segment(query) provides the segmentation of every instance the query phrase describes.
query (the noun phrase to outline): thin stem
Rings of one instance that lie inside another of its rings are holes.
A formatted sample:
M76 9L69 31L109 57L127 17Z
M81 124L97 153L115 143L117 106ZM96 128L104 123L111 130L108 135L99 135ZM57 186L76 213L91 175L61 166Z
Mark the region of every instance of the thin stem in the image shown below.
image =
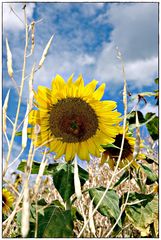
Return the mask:
M71 210L71 200L69 198L65 203L65 209L67 210Z
M124 142L125 138L126 126L127 110L127 90L126 79L124 67L123 61L121 56L120 58L122 65L122 67L124 82L123 100L124 106L124 113L123 130L123 134L122 138L121 147L119 155L115 169L110 181L109 182L104 193L96 206L93 211L91 215L91 216L84 225L82 229L78 235L78 238L81 237L82 234L85 228L89 222L90 218L94 215L104 198L110 187L113 180L115 176L120 163L123 150Z
M6 117L12 125L13 127L14 124L12 120L6 115Z
M36 202L36 215L35 228L34 237L37 238L38 226L38 211L37 200Z
M12 166L20 157L22 154L24 150L24 147L23 150L22 148L20 152L13 162L11 162L8 166L8 168Z
M5 131L4 134L7 144L7 145L9 149L9 140L7 135Z
M22 96L24 84L25 78L26 62L26 58L28 43L28 28L26 14L25 7L24 9L24 15L25 23L26 37L24 53L24 57L23 66L22 76L20 89L19 98L17 109L15 120L13 127L12 135L9 148L7 156L5 165L3 173L3 177L4 176L6 172L8 167L8 163L10 158L13 144L15 136L17 125L19 115L20 111L21 102L22 100Z

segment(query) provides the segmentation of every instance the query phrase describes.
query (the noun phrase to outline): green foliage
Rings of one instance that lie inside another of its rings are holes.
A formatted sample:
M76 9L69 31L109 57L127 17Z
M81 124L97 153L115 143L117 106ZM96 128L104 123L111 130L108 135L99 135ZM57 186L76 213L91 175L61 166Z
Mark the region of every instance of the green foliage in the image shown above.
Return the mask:
M132 112L128 114L127 119L127 120L129 124L129 125L133 125L134 124L135 126L136 122L136 111L132 111ZM137 111L139 122L140 123L144 123L145 121L144 117L141 111Z
M57 200L52 202L48 207L44 208L45 204L46 206L48 204L43 200L45 199L41 199L37 204L38 216L38 228L37 237L42 238L46 238L50 237L57 238L64 238L73 237L73 216L70 210L65 210L64 206ZM28 235L28 237L33 238L35 233L36 215L36 205L34 204L30 206L30 229ZM18 212L17 215L17 222L20 227L21 223L22 212Z
M105 196L100 205L98 208L98 211L104 216L106 216L110 218L114 218L116 221L119 216L120 212L119 205L119 197L115 191L113 190L108 190L108 191ZM96 206L104 193L105 189L104 187L97 187L99 188L94 188L89 190L89 193L92 200L94 198L93 204L94 202L94 206ZM119 221L118 224L120 227L122 226L121 221Z
M74 165L71 163L56 163L54 164L49 164L49 165L45 167L44 175L52 175L54 184L56 188L60 194L64 201L66 201L75 193L74 184ZM89 175L88 172L79 166L78 165L79 178L80 178L81 185L82 187L87 180ZM31 174L38 174L40 165L41 163L34 161L32 165L32 169ZM23 160L19 165L17 169L24 172L26 164L26 160Z
M154 80L156 84L159 84L159 78L157 78Z
M39 169L41 162L33 161L31 174L38 174L39 170ZM19 165L18 164L17 170L24 172L25 170L26 164L26 160L22 160ZM47 167L46 167L44 171L44 175L47 175L48 174Z
M146 183L148 185L152 184L156 181L158 180L158 176L147 166L143 164L140 164L140 165L144 171L147 176Z
M109 144L105 145L101 145L105 150L109 148L113 148L120 149L119 147L113 144Z
M149 236L150 232L150 224L156 221L156 217L158 210L158 201L157 196L155 196L152 194L147 194L149 195L144 194L140 194L135 192L134 193L130 193L128 201L128 205L126 206L125 211L126 215L135 228L139 230L141 232L141 236Z
M75 193L74 184L74 165L71 163L63 163L65 164L60 164L56 166L55 165L55 170L54 170L52 175L54 184L56 188L60 194L64 201L66 201ZM81 185L82 187L88 178L88 172L83 169L79 166L78 165L79 178L80 178Z
M118 181L114 184L114 188L115 187L128 180L130 176L129 177L129 172L127 171L125 171L121 176Z
M71 208L71 212L73 220L77 220L78 219L80 221L84 221L83 217L80 212L79 212L75 206L72 206Z
M151 120L151 121L146 124L148 130L150 135L154 141L158 139L159 137L159 118L156 116ZM146 120L148 120L153 116L156 114L153 113L147 113L145 117Z
M138 119L139 119L140 126L146 125L147 128L150 135L154 141L158 139L159 137L159 132L158 134L159 128L159 119L155 114L150 112L146 114L146 116L144 117L141 111L137 111L138 115ZM134 129L136 126L136 111L132 111L129 115L128 113L127 120L129 124L129 128L131 129Z
M73 222L71 212L70 210L64 211L66 210L62 210L62 208L58 208L57 206L53 205L50 206L44 209L44 215L40 214L39 213L38 222L38 234L37 236L41 238L43 237L44 238L50 237L51 238L62 238L73 237Z

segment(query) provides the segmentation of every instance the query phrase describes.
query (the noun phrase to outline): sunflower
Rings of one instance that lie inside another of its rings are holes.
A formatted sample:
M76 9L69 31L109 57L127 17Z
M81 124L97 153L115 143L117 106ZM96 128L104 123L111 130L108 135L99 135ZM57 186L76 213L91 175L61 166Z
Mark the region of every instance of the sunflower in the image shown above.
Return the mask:
M105 85L104 83L96 90L97 81L95 79L85 86L84 85L84 81L81 74L75 82L72 81L73 76L70 77L66 83L60 75L56 75L55 79L53 79L51 89L41 86L38 87L38 91L33 93L36 101L37 110L32 110L29 116L29 123L34 126L39 125L39 131L36 135L32 132L30 136L33 140L35 146L44 146L48 147L50 152L56 152L55 160L59 158L63 155L65 155L65 160L69 161L75 157L76 153L80 159L90 161L90 154L100 158L101 143L112 143L118 131L118 124L120 121L120 114L115 109L117 105L115 101L100 101L104 93Z
M113 144L115 146L104 146L105 151L102 154L101 161L100 165L102 165L106 162L107 162L112 170L114 170L114 167L119 156L122 141L123 133L123 129L121 126L120 129L118 133L115 138L115 140ZM130 135L132 135L131 132L128 132L128 128L126 128L124 143L121 159L119 166L121 168L122 168L132 161L131 165L135 167L136 168L140 167L139 166L135 160L133 160L133 155L135 143L136 139L135 138ZM137 158L144 159L144 154L139 153ZM142 142L141 140L140 148L144 147L143 146Z
M14 198L10 191L9 191L5 188L3 188L2 191L2 210L3 214L7 214L9 211L13 203L14 199Z

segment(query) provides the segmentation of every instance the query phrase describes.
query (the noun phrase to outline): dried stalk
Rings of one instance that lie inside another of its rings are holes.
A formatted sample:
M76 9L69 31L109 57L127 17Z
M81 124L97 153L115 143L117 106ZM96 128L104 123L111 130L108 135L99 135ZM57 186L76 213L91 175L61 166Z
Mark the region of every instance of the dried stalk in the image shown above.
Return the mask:
M43 175L45 169L48 159L47 160L46 155L47 149L45 149L45 151L43 155L43 159L42 160L39 168L39 172L37 176L34 188L34 197L36 197L41 183L41 179Z
M27 144L27 134L28 120L29 108L29 104L27 104L26 115L25 113L25 118L22 131L22 149L26 149L25 148Z
M6 123L7 113L8 103L9 99L10 89L9 89L6 96L3 107L3 133L6 133Z
M6 229L5 227L3 234L5 237L6 235L7 234L10 227L12 220L13 222L14 217L17 212L18 207L23 197L24 189L25 188L23 188L18 198L13 211L10 216L6 219L4 225L7 221Z
M92 214L92 210L94 197L90 203L89 210L89 226L91 231L94 236L95 237L96 237L96 233L94 221L94 218L95 217L91 216Z
M79 200L80 200L82 196L81 187L79 176L78 170L77 157L78 156L75 156L74 161L74 186L76 195Z
M43 52L42 56L38 65L38 69L40 69L42 66L45 60L48 53L48 51L52 42L54 35L52 35L52 36L48 42Z
M13 82L13 84L14 84L16 89L18 93L19 96L19 90L16 82L13 77L13 73L12 60L12 56L8 42L8 40L6 37L6 43L7 57L7 65L8 73L10 77Z
M121 54L122 53L118 52L118 55L120 59L122 64L122 68L124 81L123 100L124 106L124 112L123 129L123 133L121 145L120 151L116 166L114 170L114 172L108 184L104 193L96 206L93 211L91 215L91 219L95 213L100 205L105 196L108 191L115 176L120 163L123 150L124 142L125 138L126 126L127 110L127 93L126 78L125 74L124 65ZM90 219L88 219L87 222L86 222L78 235L78 238L81 237L82 234Z
M20 89L19 98L17 109L15 120L13 128L12 135L9 148L7 156L5 165L3 173L3 177L5 175L8 167L8 163L10 158L13 144L16 132L16 129L19 115L21 102L22 100L22 95L24 84L25 77L26 63L26 57L28 45L28 28L26 14L25 8L24 10L25 27L26 32L26 36L24 52L24 56L23 67L21 83Z
M9 149L9 140L7 135L5 131L4 134L7 144L7 145Z
M35 227L34 237L37 238L38 226L38 213L37 200L36 202L36 214Z
M34 51L35 45L35 24L34 20L31 24L31 51L29 55L32 55Z
M14 125L13 121L6 115L6 119L12 124L12 127Z
M30 211L30 207L29 192L29 183L27 178L27 174L26 172L26 177L24 185L23 203L22 212L21 227L21 231L22 237L27 237L27 236L29 229L29 225Z
M18 196L20 195L18 191L16 189L8 180L4 179L2 180L7 183L9 187L11 187L15 194Z

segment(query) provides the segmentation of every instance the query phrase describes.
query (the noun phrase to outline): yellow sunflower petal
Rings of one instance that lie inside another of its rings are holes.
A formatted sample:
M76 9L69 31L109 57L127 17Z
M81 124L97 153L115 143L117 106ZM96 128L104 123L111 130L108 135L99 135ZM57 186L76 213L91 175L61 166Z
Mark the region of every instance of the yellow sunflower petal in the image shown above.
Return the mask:
M84 83L82 75L80 75L75 82L74 81L75 86L80 87L84 87Z
M73 160L75 156L75 147L74 143L68 143L66 148L66 152L65 159L67 162Z
M64 80L60 75L56 75L55 79L53 79L52 84L52 89L53 91L57 90L61 90L65 85L65 81Z
M72 84L74 74L73 74L68 78L67 83L69 86Z
M108 157L107 160L109 166L111 170L114 170L115 162L113 158Z
M93 138L89 138L87 141L89 153L90 153L95 156L98 157L100 157L100 152L97 145L95 143L92 139Z
M63 143L61 141L58 148L57 146L55 159L57 159L61 157L65 152L66 147L66 143Z
M102 107L109 110L109 111L113 110L117 107L117 103L115 101L105 100L100 103L102 103Z
M93 96L95 99L100 100L103 96L106 84L105 86L105 83L104 83L94 92Z
M52 94L51 96L51 90L43 86L38 86L38 96L44 100L45 101L51 104L51 98Z
M88 150L88 146L86 142L80 142L78 148L78 157L82 160L89 161L90 159Z
M10 209L12 206L14 199L14 197L10 191L5 188L3 188L2 191L2 210L3 214L7 214L10 210Z
M95 89L98 82L99 81L93 80L91 82L86 85L83 92L83 96L87 96L93 93Z
M48 100L47 102L44 97L43 99L43 96L38 95L35 91L34 96L34 97L38 105L39 108L39 106L44 109L49 109L51 106L51 101L50 104Z
M105 163L107 159L107 155L106 151L102 153L101 160L99 165L101 166Z
M48 113L37 110L33 110L29 113L28 120L29 124L33 125L42 123L42 119L44 122L44 120L48 120L50 115Z

